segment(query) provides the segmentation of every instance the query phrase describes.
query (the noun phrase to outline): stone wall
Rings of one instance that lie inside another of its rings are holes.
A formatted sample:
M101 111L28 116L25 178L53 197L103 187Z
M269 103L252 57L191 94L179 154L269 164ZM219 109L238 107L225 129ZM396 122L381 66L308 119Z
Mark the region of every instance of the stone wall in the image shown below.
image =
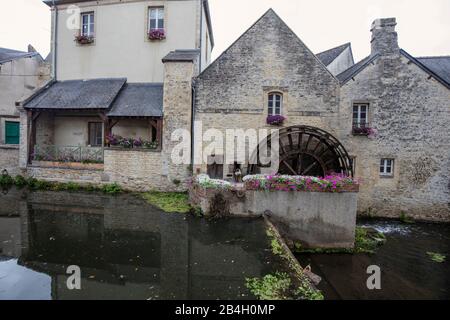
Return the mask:
M359 197L359 212L368 212L377 216L398 217L402 212L419 219L450 221L450 107L450 90L434 79L398 51L397 55L381 56L341 88L341 106L342 118L339 137L351 156L355 156L356 176L363 179ZM371 127L379 131L375 139L351 135L352 105L354 101L365 101L370 103L369 119ZM392 178L381 177L379 171L380 162L382 158L394 159L394 174Z
M165 65L163 111L164 115L163 124L162 150L158 168L158 173L167 176L166 180L181 182L176 189L182 191L188 189L185 183L192 174L191 161L191 140L190 136L192 121L192 79L196 72L196 61L174 61L172 62L166 61ZM177 155L183 155L184 161L177 162L172 156L174 149L181 141L176 139L173 135L179 130L183 130L187 150L177 153Z
M41 180L60 182L72 182L82 184L86 184L99 185L103 183L109 183L109 179L104 175L103 170L81 169L74 169L59 167L43 167L29 165L27 169L27 175L36 179Z
M343 192L339 193L321 192L296 192L274 191L231 190L205 189L195 184L190 190L190 200L193 205L200 207L206 216L214 216L218 214L224 216L228 215L237 216L257 216L268 215L270 219L277 227L283 236L291 240L301 242L303 246L314 248L349 248L354 246L358 192Z
M196 79L195 120L203 122L203 131L213 128L223 132L227 129L278 129L265 123L268 113L268 94L274 91L283 93L283 105L281 113L288 119L283 126L299 125L299 124L315 126L330 132L334 133L338 126L339 96L339 82L304 44L271 9L244 34ZM206 172L206 165L201 166L202 172ZM224 177L229 172L225 165Z
M6 169L10 175L16 175L20 173L19 164L19 148L18 146L8 145L0 145L0 172Z
M109 178L110 182L115 182L130 190L141 191L157 190L164 191L174 191L185 187L186 180L170 180L168 176L163 174L164 170L163 168L162 155L160 152L141 150L143 151L106 149L104 155L104 174Z

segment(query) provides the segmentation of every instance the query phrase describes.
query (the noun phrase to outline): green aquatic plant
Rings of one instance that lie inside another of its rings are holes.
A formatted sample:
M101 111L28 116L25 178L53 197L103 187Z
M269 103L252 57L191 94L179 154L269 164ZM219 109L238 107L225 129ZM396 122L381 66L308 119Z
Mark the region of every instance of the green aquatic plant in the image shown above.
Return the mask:
M408 216L405 212L401 212L399 218L400 222L404 223L405 224L414 224L415 222L413 218Z
M373 254L376 250L378 248L384 244L387 240L383 233L376 231L377 230L361 227L356 227L355 234L355 243L353 248L305 248L299 243L294 243L294 251L300 253L323 254L355 254L360 253Z
M111 194L117 194L123 192L123 190L120 185L116 184L118 183L115 183L111 184L107 184L103 185L101 189L104 193Z
M427 254L432 261L439 263L441 263L445 262L446 258L446 256L440 253L432 252L427 252Z
M190 212L192 208L189 204L189 199L187 193L170 192L148 192L142 194L143 198L148 202L153 205L161 209L166 212L171 213L186 213Z
M262 278L246 278L246 286L254 296L261 300L283 300L289 298L288 290L291 284L290 277L285 273L276 272L275 274L270 274L266 275Z

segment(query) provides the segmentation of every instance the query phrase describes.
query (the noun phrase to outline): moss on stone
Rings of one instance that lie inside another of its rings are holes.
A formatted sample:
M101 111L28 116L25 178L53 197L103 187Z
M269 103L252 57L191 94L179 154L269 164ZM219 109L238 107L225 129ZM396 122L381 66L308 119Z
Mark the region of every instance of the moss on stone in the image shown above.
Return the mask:
M354 248L331 249L327 248L314 248L316 249L305 248L299 243L295 243L294 247L294 251L298 253L326 254L356 254L361 253L374 254L375 250L386 242L386 238L384 234L370 228L357 227L355 231L355 243Z
M148 202L153 205L161 209L166 212L173 213L187 213L191 211L191 207L189 203L188 195L187 193L169 192L147 192L142 194L143 198Z
M283 263L289 271L289 275L278 272L273 275L267 275L261 279L250 281L252 282L247 281L247 286L254 295L263 300L266 300L260 297L262 293L267 296L273 296L268 300L277 300L277 297L282 297L282 299L319 300L323 300L324 298L322 293L312 285L311 281L290 251L282 242L281 237L273 227L269 226L266 231L270 244L272 253L282 259ZM279 282L284 279L285 274L289 280L289 285L283 290L276 292L273 289L279 288ZM259 290L254 289L259 287Z

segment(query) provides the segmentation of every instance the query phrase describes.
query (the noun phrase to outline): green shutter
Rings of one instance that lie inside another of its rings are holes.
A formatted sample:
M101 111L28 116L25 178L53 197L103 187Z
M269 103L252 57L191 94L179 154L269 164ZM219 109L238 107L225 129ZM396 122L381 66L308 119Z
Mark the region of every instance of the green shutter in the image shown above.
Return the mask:
M19 122L14 122L6 121L5 124L5 143L8 144L19 144L20 139L20 126Z

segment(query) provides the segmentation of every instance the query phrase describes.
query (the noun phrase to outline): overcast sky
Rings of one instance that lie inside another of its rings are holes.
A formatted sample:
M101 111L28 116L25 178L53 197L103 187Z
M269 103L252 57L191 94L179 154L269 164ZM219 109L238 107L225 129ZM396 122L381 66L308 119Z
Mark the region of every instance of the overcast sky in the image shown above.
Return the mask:
M370 23L377 17L397 17L400 46L414 56L439 55L450 55L450 0L444 0L210 0L211 11L216 44L213 54L214 59L266 11L272 7L309 47L314 52L319 52L347 42L351 41L356 61L370 53ZM45 56L49 52L50 38L50 9L39 0L0 0L0 47L4 47L22 50L30 43Z

